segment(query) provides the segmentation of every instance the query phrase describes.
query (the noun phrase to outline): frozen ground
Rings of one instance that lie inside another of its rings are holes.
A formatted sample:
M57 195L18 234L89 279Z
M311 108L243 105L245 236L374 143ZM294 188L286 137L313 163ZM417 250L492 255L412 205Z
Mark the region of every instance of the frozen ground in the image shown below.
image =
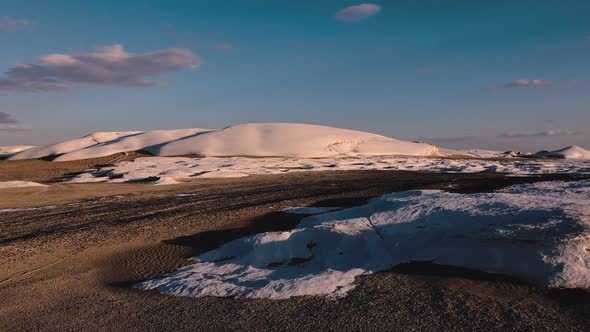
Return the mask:
M237 157L217 158L213 157L203 158L161 157L139 158L133 161L121 162L109 167L89 171L69 180L73 182L98 182L102 181L115 182L138 181L147 180L159 184L172 184L184 179L238 177L260 174L276 174L299 171L352 170L392 170L470 173L485 172L503 173L519 175L562 173L571 173L590 174L590 160L545 159L541 160L527 159L509 159L497 160L475 159L424 158L414 157L358 157L351 158L333 158L311 159L285 158L253 158Z
M367 205L307 217L292 231L259 234L230 242L217 249L193 258L196 263L162 277L137 284L136 288L157 290L162 293L185 296L242 296L258 298L284 298L303 295L343 296L355 286L356 276L388 269L403 262L424 261L509 275L553 287L590 288L590 181L573 182L547 182L511 187L500 192L477 194L456 194L433 190L400 192L373 199Z

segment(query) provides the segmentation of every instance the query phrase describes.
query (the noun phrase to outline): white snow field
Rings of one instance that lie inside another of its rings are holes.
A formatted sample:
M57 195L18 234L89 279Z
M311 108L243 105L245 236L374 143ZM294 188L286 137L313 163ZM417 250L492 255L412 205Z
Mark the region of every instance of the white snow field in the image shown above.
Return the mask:
M47 187L47 186L36 182L26 181L3 181L5 182L0 182L0 189L12 188L33 187Z
M0 158L3 157L8 157L25 150L27 150L34 147L35 146L0 146Z
M559 150L551 151L541 151L533 154L534 157L547 158L552 158L575 159L579 159L590 160L590 151L584 149L578 146L570 146Z
M525 159L504 159L500 160L403 157L387 156L358 156L347 158L332 158L310 159L288 158L254 158L236 157L218 158L214 157L202 158L170 157L160 157L138 158L133 161L118 162L113 166L103 167L97 170L90 170L67 181L76 183L108 181L109 182L130 182L144 180L150 180L157 184L174 184L178 181L201 178L218 178L241 177L252 175L274 174L307 171L346 170L390 170L447 172L464 173L491 172L518 175L525 175L559 173L571 173L590 174L590 160L567 160L545 159L541 160Z
M431 144L408 142L366 132L307 124L279 123L259 123L257 124L243 124L220 129L192 129L116 132L98 132L80 138L31 149L14 155L10 159L25 159L58 156L54 161L61 161L99 157L120 152L126 152L144 149L155 155L164 156L174 156L194 154L202 156L240 156L263 157L272 156L308 158L366 155L402 155L421 156L440 155L437 148Z
M515 186L496 193L458 194L429 190L394 193L374 199L363 206L307 217L292 231L264 233L232 241L214 250L193 258L195 263L159 278L135 284L135 288L156 290L162 293L184 296L200 296L270 298L288 298L293 296L312 295L343 296L355 287L354 281L357 276L387 269L404 262L423 261L508 275L551 287L590 288L590 181L572 182L548 182Z

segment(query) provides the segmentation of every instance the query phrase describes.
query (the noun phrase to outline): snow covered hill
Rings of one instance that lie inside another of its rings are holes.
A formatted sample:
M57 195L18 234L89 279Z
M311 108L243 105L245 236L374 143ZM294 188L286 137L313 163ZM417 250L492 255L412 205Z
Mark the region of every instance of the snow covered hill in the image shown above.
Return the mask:
M14 160L27 159L41 158L61 155L81 150L93 146L109 143L121 138L142 133L137 131L127 131L123 132L98 132L79 138L65 141L54 144L32 148L13 155L10 159Z
M190 129L112 132L99 132L79 138L45 146L33 148L13 155L10 159L25 159L51 157L56 161L73 160L100 157L122 152L145 150L155 155L166 156L173 156L193 154L204 156L246 156L255 157L272 156L312 158L364 155L390 155L431 156L440 155L438 148L430 144L409 142L365 132L316 125L283 123L263 123L259 124L244 124L214 130L194 128Z
M154 130L130 135L122 137L106 142L70 152L60 156L55 159L57 161L65 161L101 157L111 155L116 153L143 150L151 153L157 155L159 150L160 146L169 142L209 130L205 129L193 128L191 129L163 130Z
M22 151L27 150L34 147L35 146L0 146L0 158L7 157L11 156Z
M196 154L206 156L253 156L257 157L276 156L308 158L331 157L342 155L404 155L421 156L438 155L438 149L433 145L422 143L416 143L398 140L366 132L307 124L277 123L265 124L242 124L206 133L167 144L162 147L160 155L167 156L190 154Z
M552 158L575 159L590 159L590 151L589 151L578 146L570 146L559 150L551 151L541 151L536 153L532 155L533 157L544 158Z

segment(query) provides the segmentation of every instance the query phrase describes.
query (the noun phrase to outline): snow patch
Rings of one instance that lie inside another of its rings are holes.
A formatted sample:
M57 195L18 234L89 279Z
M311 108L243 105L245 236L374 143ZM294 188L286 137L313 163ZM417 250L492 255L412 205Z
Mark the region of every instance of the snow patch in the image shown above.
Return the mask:
M5 182L0 182L0 189L12 188L31 187L47 187L47 185L44 185L36 182L26 181L3 181Z
M70 183L88 183L101 182L105 182L109 180L107 177L94 176L96 175L92 174L97 172L97 170L91 170L68 179L66 181Z
M251 175L279 174L292 172L338 170L388 170L423 171L462 173L476 173L480 172L503 173L517 175L549 174L554 173L569 173L590 174L590 160L522 159L489 160L481 159L421 158L416 157L370 156L360 156L352 158L331 158L311 159L289 158L256 158L234 157L220 158L210 157L206 158L160 157L138 158L133 161L119 162L113 166L103 167L98 170L93 170L68 180L75 183L104 181L117 182L137 181L149 179L158 179L162 181L167 178L177 181L182 179L242 177Z
M154 184L159 185L170 185L179 183L178 181L172 178L168 177L164 177L155 181Z
M460 150L458 155L467 155L472 156L478 158L516 158L524 156L521 152L513 151L497 151L491 150L473 149L468 150Z
M293 231L264 233L232 241L217 249L193 258L196 263L159 278L136 284L139 289L155 289L162 293L185 296L241 296L257 298L285 298L304 295L343 296L354 287L355 276L388 269L398 264L413 261L424 261L509 275L554 287L590 288L590 181L574 182L551 182L515 186L496 193L456 194L433 190L412 191L389 194L372 200L363 206L307 217Z
M29 211L33 211L47 209L53 209L57 207L53 205L49 206L36 207L22 208L8 208L0 209L0 213L19 212Z

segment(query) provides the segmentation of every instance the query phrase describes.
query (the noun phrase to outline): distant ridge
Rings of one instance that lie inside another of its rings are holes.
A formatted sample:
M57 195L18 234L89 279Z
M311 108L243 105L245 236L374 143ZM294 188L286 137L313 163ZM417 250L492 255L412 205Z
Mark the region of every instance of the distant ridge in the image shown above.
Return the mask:
M589 151L578 146L570 146L558 150L552 151L540 151L532 155L532 157L543 158L550 158L573 159L590 159L590 151Z

